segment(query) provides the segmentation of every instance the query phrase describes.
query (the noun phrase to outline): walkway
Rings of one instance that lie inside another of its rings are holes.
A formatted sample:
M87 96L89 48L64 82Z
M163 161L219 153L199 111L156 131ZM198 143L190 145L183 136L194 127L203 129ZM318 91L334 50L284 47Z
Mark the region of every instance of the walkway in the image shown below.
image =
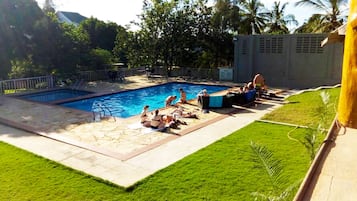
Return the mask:
M327 143L326 151L322 153L322 159L317 164L317 170L312 176L311 182L307 182L305 187L307 191L303 191L301 196L296 200L301 201L309 200L314 201L355 201L357 198L357 155L356 157L357 149L357 129L346 128L341 128L340 130L333 134L334 141Z

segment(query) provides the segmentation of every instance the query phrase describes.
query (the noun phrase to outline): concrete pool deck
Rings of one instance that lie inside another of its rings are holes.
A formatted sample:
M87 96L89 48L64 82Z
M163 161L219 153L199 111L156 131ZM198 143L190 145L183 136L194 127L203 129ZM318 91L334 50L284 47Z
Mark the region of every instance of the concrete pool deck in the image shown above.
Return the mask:
M223 119L207 125L188 134L176 138L160 144L160 145L141 153L126 160L122 160L86 149L46 137L20 130L0 124L0 140L21 148L69 167L103 179L124 187L128 187L161 169L166 167L183 158L205 147L260 118L268 112L279 106L278 104L264 103L245 110L240 113L232 114Z

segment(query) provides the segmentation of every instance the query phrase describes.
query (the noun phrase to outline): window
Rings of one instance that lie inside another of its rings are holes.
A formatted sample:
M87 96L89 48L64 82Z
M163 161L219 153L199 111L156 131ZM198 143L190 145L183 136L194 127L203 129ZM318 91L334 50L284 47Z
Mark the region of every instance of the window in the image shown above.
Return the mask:
M281 37L266 37L268 38L261 37L259 40L259 53L264 53L271 54L269 53L278 54L282 54L283 50L283 38Z
M296 49L296 53L316 53L320 54L323 53L323 49L320 44L320 43L323 39L323 37L321 36L299 36L301 37L297 37Z

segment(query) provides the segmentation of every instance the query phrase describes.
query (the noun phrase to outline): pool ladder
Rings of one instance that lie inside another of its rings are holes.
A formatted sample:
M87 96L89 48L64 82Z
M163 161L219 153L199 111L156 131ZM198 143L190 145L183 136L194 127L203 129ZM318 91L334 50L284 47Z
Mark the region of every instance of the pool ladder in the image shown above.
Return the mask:
M95 107L93 111L93 120L95 121L99 121L106 116L106 112L109 112L109 116L113 117L113 118L115 122L116 120L115 116L114 118L111 111L106 105L105 105L101 103L95 102L92 107L94 106Z

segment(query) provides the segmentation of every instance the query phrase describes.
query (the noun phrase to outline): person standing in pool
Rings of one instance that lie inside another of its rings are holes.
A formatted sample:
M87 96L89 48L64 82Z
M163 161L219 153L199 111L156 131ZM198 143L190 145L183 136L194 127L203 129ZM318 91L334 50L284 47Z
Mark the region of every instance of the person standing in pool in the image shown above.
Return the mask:
M186 96L186 92L182 89L184 88L179 88L180 96L180 102L183 103L187 103Z

